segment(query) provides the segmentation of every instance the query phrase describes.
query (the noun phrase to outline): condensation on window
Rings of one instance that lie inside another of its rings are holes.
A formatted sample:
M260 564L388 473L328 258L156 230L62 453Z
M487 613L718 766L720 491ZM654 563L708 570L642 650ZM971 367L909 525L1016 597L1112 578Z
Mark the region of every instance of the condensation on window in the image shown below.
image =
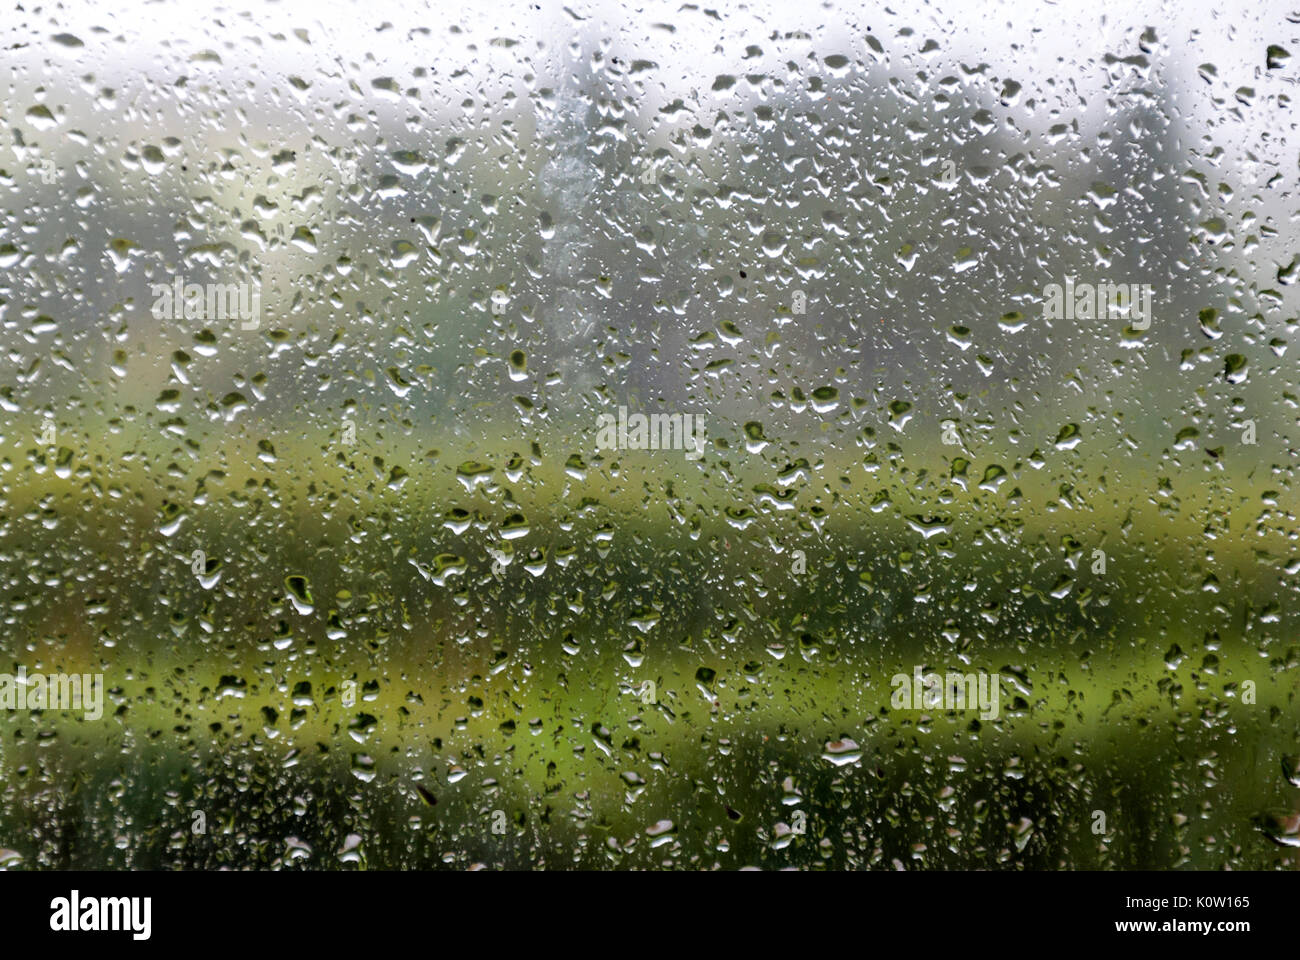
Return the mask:
M1069 7L955 2L893 9L870 4L497 3L461 10L380 1L201 8L179 2L17 7L0 24L4 116L0 158L0 868L1293 869L1300 840L1297 434L1297 12L1270 2L1247 9L1134 2Z

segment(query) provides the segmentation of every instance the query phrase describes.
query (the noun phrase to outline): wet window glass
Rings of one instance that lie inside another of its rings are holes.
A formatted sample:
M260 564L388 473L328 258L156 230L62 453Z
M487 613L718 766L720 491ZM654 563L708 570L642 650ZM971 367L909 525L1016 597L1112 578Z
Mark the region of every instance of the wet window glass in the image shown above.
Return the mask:
M0 868L603 869L1293 869L1300 840L1296 297L1300 271L1295 114L1300 14L1284 5L787 4L774 1L713 8L692 3L306 4L17 5L0 22L0 836Z

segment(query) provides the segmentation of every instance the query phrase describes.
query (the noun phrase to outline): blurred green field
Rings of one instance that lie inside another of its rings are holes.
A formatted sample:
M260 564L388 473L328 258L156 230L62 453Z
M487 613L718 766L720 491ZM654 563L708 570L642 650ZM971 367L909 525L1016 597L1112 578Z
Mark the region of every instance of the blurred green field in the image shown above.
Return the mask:
M1061 491L1053 470L1013 463L996 491L952 483L952 454L922 445L864 471L862 453L832 446L807 466L733 453L738 441L720 429L703 464L669 464L644 452L597 460L570 434L541 435L537 451L477 440L462 458L451 435L428 447L398 435L374 450L339 451L335 435L273 436L273 463L251 429L171 470L172 490L144 480L173 450L110 430L57 468L37 461L6 493L5 560L16 564L55 554L116 559L48 574L39 592L8 597L5 631L28 639L14 661L36 671L104 672L112 701L99 724L56 713L2 717L4 775L0 844L22 855L10 866L275 867L763 866L1025 868L1292 867L1293 854L1269 838L1268 815L1296 802L1283 759L1297 751L1299 654L1282 574L1292 536L1274 519L1266 484L1236 477L1229 498L1210 469L1174 484L1181 505L1169 510L1139 460L1115 459L1108 472L1127 478L1112 491ZM892 710L889 678L916 667L1001 672L1002 716ZM721 503L722 489L747 509L682 512L680 504ZM193 548L211 557L205 588L190 569ZM1207 527L1223 529L1210 566L1201 545ZM1106 548L1106 574L1092 573L1094 542ZM514 555L497 573L485 543ZM792 572L792 550L806 551L806 573ZM209 832L191 833L194 811L203 811ZM788 832L797 810L806 816L806 833ZM289 518L297 536L267 536ZM1092 833L1097 810L1107 817L1106 835ZM345 681L360 699L342 706ZM657 703L638 695L653 680Z

